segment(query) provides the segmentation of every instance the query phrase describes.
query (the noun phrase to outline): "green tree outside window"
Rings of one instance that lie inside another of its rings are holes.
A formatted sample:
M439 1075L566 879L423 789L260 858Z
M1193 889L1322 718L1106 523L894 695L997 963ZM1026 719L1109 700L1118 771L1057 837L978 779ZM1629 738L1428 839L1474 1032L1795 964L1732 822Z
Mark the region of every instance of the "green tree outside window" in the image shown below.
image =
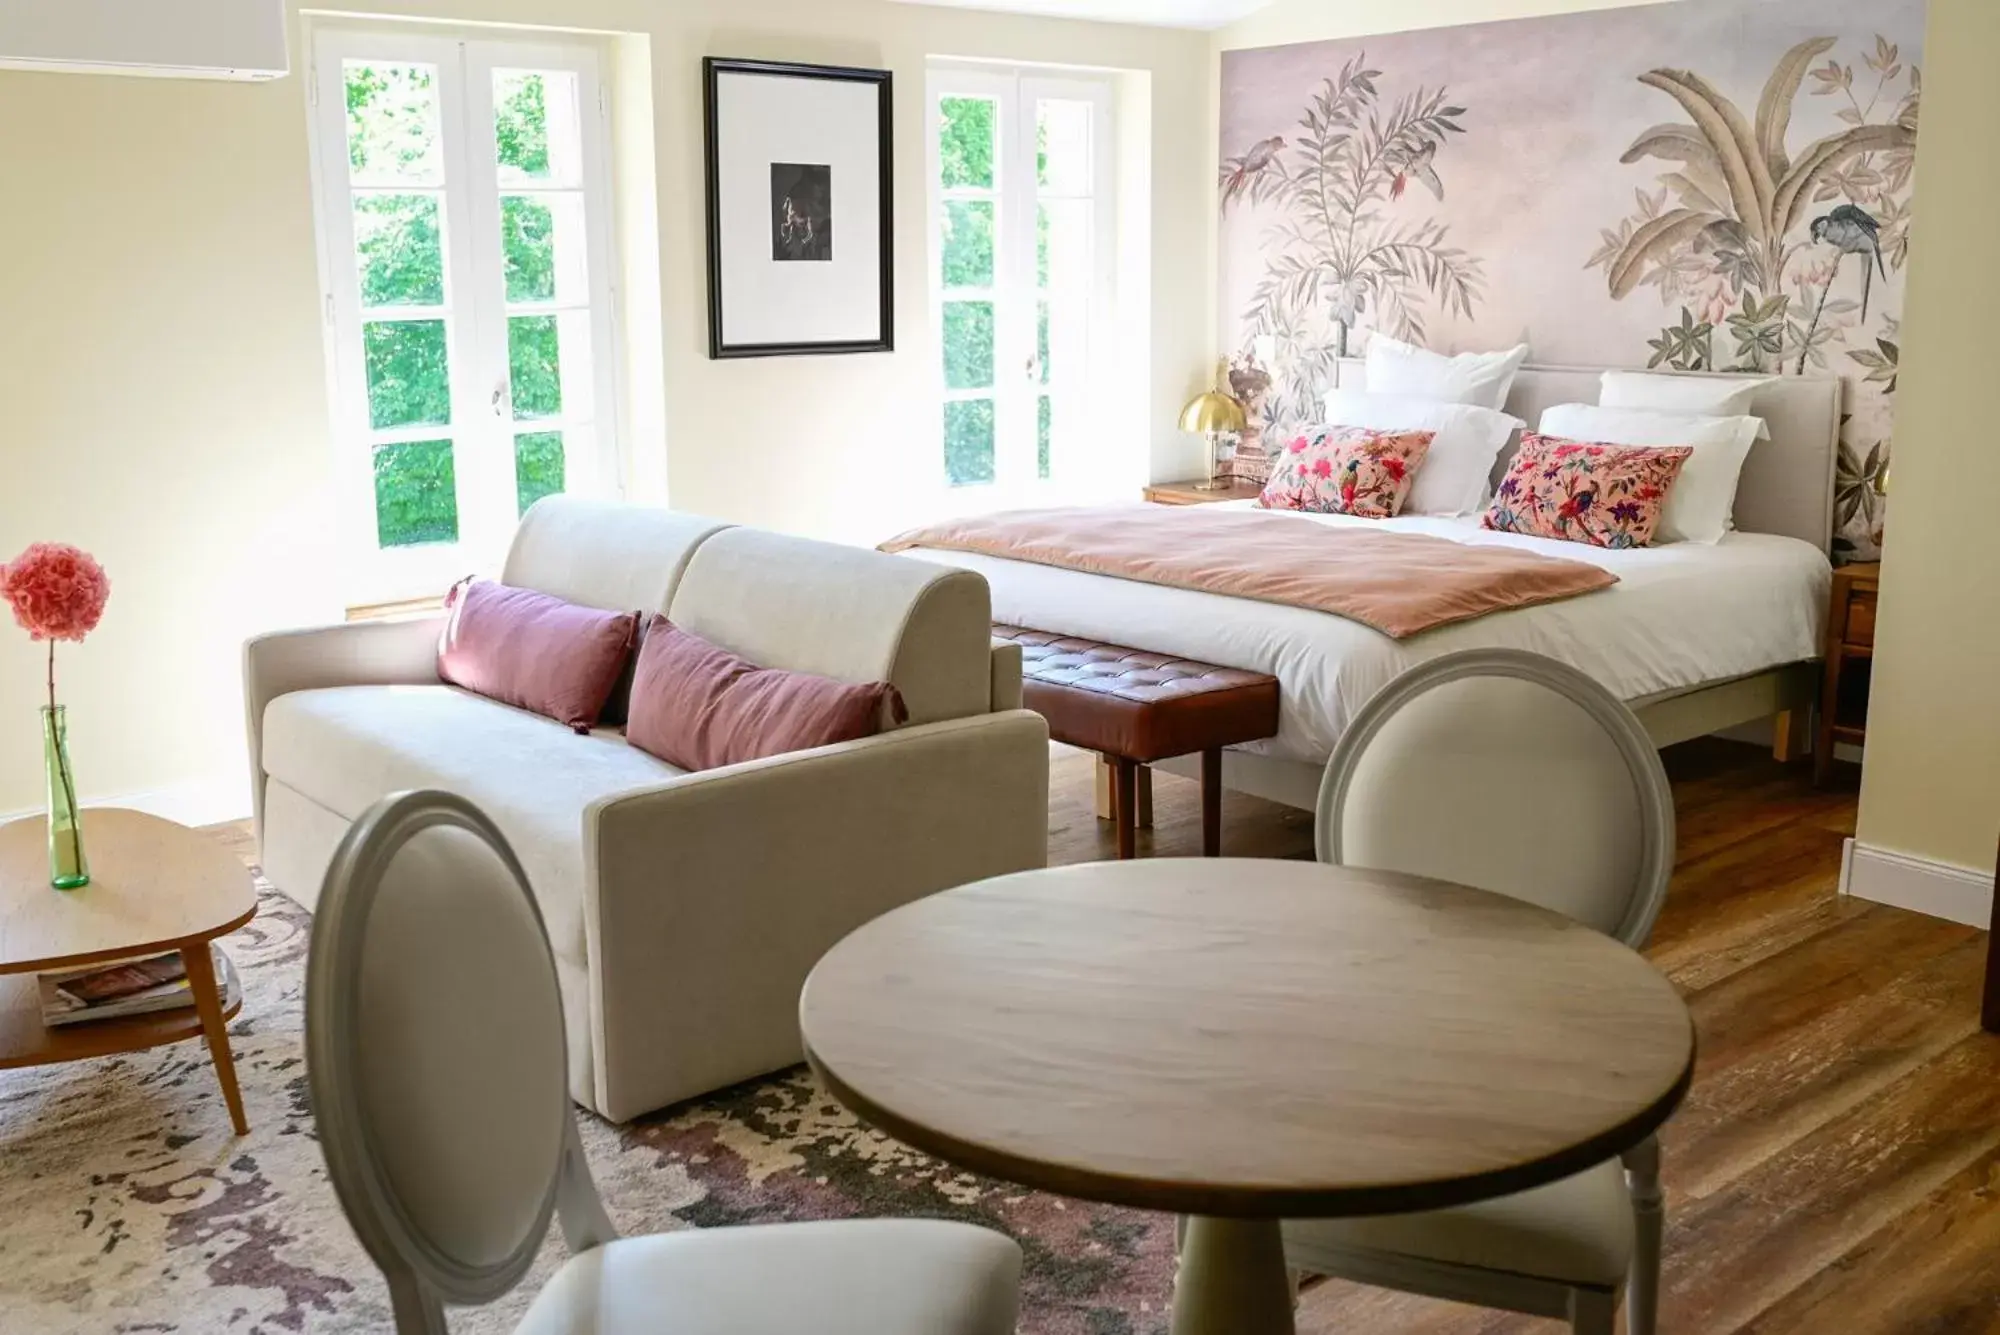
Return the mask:
M349 62L345 68L349 157L357 182L409 181L409 193L357 189L352 198L361 300L369 308L445 305L446 247L466 244L461 217L441 219L437 196L414 189L437 184L442 177L436 71L426 65ZM375 429L451 423L451 391L446 320L370 321L362 331L370 420ZM383 548L458 540L453 442L434 440L376 447L373 464L378 540ZM551 175L546 80L534 72L505 72L495 79L495 139L504 179L543 179ZM502 195L500 236L508 301L537 302L555 298L556 236L552 211L531 195ZM561 413L560 341L555 317L535 316L509 320L509 350L516 417L527 420ZM563 489L565 472L561 432L530 432L517 437L515 468L520 506Z

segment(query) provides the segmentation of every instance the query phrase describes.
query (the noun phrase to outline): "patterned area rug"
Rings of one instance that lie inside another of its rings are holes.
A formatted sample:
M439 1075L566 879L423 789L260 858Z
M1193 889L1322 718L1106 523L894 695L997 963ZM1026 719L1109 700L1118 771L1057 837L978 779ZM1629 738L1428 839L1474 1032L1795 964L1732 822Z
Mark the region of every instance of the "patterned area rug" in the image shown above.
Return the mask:
M266 886L258 919L225 943L239 969L247 1000L231 1031L252 1134L235 1139L204 1049L189 1042L117 1059L0 1074L0 1334L105 1335L145 1332L383 1332L392 1329L385 1288L347 1226L326 1178L307 1103L301 1021L308 914ZM1021 1329L1031 1335L1147 1335L1165 1330L1171 1270L1171 1219L1057 1198L962 1173L864 1128L800 1071L749 1084L618 1129L580 1112L590 1162L614 1220L628 1234L757 1222L872 1216L932 1216L989 1224L1018 1238L1027 1254ZM566 1255L553 1232L530 1279L505 1302L451 1316L458 1335L508 1332L529 1298Z

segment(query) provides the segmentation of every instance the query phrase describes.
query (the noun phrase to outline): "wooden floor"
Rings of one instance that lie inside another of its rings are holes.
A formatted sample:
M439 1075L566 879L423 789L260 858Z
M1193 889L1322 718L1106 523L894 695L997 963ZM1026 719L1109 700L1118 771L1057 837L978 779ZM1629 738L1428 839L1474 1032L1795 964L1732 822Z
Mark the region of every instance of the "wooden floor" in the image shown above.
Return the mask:
M1696 1017L1700 1054L1692 1094L1663 1135L1669 1222L1661 1315L1662 1335L1961 1335L2000 1330L2000 1038L1982 1034L1976 1020L1985 933L1835 895L1842 840L1854 828L1853 780L1815 792L1802 768L1782 768L1750 746L1703 741L1666 752L1679 818L1678 870L1649 954L1680 986ZM1324 1281L1306 1289L1299 1318L1301 1335L1488 1335L1562 1332L1566 1326ZM1052 777L1051 858L1059 864L1112 856L1111 830L1094 816L1090 758L1073 752L1057 759ZM1311 816L1231 793L1224 808L1224 851L1233 856L1311 857ZM1199 813L1195 785L1163 774L1157 780L1154 830L1140 832L1141 854L1198 855ZM246 834L239 828L221 832L248 855Z

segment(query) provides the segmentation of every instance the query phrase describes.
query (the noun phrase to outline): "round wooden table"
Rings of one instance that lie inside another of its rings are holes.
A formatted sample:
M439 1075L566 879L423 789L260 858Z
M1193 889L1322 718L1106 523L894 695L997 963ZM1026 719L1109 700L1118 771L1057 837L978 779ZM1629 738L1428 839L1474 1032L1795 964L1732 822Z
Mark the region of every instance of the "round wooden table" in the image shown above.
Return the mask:
M1493 893L1403 875L1272 860L1159 859L1024 872L948 891L891 912L848 935L813 969L800 1000L804 1043L813 1068L838 1099L888 1134L968 1169L1062 1195L1188 1215L1172 1323L1175 1335L1261 1335L1293 1329L1279 1220L1413 1211L1456 1205L1541 1185L1609 1159L1653 1133L1680 1102L1693 1072L1693 1025L1675 988L1631 949L1564 917Z
M225 1009L210 955L210 942L248 923L257 911L256 890L247 868L216 841L172 822L129 810L93 807L82 812L83 841L92 874L89 886L61 891L49 885L45 820L38 817L0 825L0 1069L73 1061L205 1036L235 1131L248 1133L225 1026L241 1003ZM195 1007L49 1028L43 1023L35 973L170 951L181 951Z

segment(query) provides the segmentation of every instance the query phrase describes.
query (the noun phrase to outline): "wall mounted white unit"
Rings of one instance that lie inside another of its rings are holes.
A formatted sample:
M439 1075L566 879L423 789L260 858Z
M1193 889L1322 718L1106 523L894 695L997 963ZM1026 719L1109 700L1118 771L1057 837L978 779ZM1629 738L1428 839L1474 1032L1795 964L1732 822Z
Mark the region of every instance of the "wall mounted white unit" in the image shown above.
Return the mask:
M285 0L0 0L0 68L65 72L252 81L282 77L289 71Z

